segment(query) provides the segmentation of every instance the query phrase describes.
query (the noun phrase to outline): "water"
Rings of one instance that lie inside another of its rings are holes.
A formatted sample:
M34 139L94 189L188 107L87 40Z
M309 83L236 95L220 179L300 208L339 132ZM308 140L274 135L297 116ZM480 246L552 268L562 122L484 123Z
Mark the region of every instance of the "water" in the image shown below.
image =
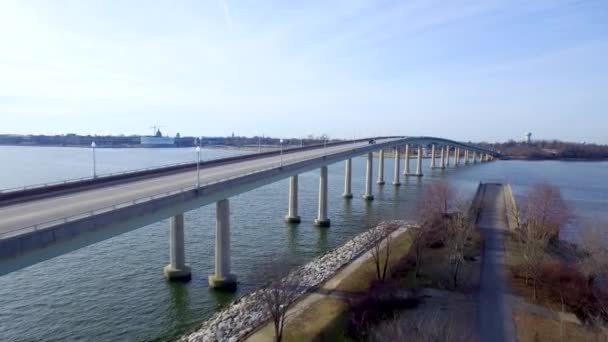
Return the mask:
M289 228L283 221L287 208L287 179L232 198L232 268L239 281L238 293L231 295L210 290L207 286L207 277L213 270L214 206L208 206L186 213L186 258L192 269L193 279L188 283L170 283L164 280L161 269L168 263L169 221L159 222L13 273L0 277L0 341L65 340L89 340L102 341L133 340L162 341L171 339L193 329L216 310L238 296L253 290L267 279L277 263L299 264L340 245L357 234L383 220L413 218L416 199L429 183L445 178L464 196L471 196L479 181L510 181L518 195L537 180L558 184L580 216L604 214L608 204L608 179L599 176L608 174L608 162L530 162L518 161L498 162L441 171L424 168L425 177L402 180L403 185L397 189L391 185L393 165L392 159L387 159L385 167L387 185L379 188L374 184L375 200L369 204L361 199L364 182L365 158L354 158L353 163L353 201L345 201L340 196L343 190L343 162L329 167L329 188L331 229L318 229L313 224L317 205L318 171L300 175L300 213L303 223ZM91 175L91 149L42 147L0 147L0 189ZM193 149L97 149L98 173L104 173L195 160ZM203 150L204 159L235 155L237 151Z

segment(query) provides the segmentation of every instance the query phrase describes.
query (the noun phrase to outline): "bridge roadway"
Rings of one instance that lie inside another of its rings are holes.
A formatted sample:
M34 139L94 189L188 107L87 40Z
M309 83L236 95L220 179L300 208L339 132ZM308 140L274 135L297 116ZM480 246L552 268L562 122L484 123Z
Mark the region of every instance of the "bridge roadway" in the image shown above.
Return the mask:
M190 170L151 178L128 180L121 183L73 191L36 199L27 199L0 207L0 276L13 271L111 237L230 197L282 179L363 154L407 144L445 144L482 153L492 152L443 139L424 137L414 138L389 138L377 140L375 144L363 141L299 151L290 151L283 154L267 155L205 168L200 171L200 188L196 187L197 170Z

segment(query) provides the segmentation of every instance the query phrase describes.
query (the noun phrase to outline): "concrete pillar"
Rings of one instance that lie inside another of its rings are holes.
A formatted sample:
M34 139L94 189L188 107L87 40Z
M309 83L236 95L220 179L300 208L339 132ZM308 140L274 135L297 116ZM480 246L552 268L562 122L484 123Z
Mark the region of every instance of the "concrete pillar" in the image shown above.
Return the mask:
M450 165L450 147L448 144L446 147L445 155L446 163L446 167L449 167Z
M420 177L422 177L423 176L422 171L422 147L420 144L417 149L417 168L415 176Z
M410 151L409 144L406 144L405 147L405 152L404 171L404 175L409 176L410 174Z
M379 151L379 156L378 175L377 184L382 185L386 184L385 183L384 178L384 149L383 149Z
M342 196L344 198L350 199L353 198L351 187L352 171L352 161L350 158L346 160L345 165L345 177L344 188L344 192Z
M435 144L432 144L431 151L431 162L430 166L432 170L433 169L435 168Z
M444 147L442 147L440 151L440 168L443 169L445 168L445 155Z
M236 288L236 276L230 273L231 258L230 247L230 208L228 199L224 199L216 202L216 230L215 253L215 273L209 276L208 280L210 287L218 289L224 289L234 291Z
M373 166L373 156L371 152L367 154L366 180L365 189L365 193L362 197L366 200L372 200L375 198L374 197L372 193L372 188Z
M327 166L322 166L320 170L319 187L319 194L318 213L317 217L314 221L314 224L319 227L330 227L330 220L328 217L328 176L327 178L328 171Z
M286 223L300 223L301 219L298 213L298 174L290 177L289 187L288 210L287 216L285 218Z
M392 184L396 186L397 186L401 185L400 180L400 158L399 147L395 147L394 167L394 176Z
M455 149L455 160L454 162L456 167L458 167L460 164L460 149L461 148L457 147Z
M464 154L464 164L467 165L469 164L469 150L467 149L465 149Z
M475 150L473 153L473 164L476 164L477 162L477 153Z
M176 280L187 281L191 279L191 269L185 262L185 249L184 226L184 219L183 214L174 215L170 220L170 264L164 267L164 276L169 280Z

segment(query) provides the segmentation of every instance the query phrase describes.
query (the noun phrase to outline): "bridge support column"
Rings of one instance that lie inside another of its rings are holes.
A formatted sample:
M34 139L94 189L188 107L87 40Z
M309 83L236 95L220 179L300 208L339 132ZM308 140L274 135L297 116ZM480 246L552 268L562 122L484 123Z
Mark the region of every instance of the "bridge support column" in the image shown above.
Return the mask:
M444 147L442 147L440 151L440 168L443 169L445 168L445 158L444 153L445 155Z
M455 152L454 161L455 167L458 167L460 164L460 151L459 147L455 147Z
M469 164L469 150L466 150L465 148L464 155L464 164L467 165Z
M164 268L164 276L169 280L174 280L187 281L191 279L191 269L185 262L185 250L184 227L184 219L183 214L174 215L170 220L170 264Z
M378 175L377 184L382 185L386 184L385 183L384 178L384 149L383 149L379 151L379 156Z
M436 167L435 162L435 148L436 148L435 144L432 144L431 151L431 161L430 168L433 169Z
M446 163L446 168L449 168L450 164L450 146L448 145L446 145L445 155Z
M399 147L395 147L394 166L394 175L392 184L395 186L399 186L401 185L400 178L400 152Z
M345 161L345 177L344 188L344 192L342 196L344 198L349 199L353 198L351 187L352 169L352 161L350 158Z
M372 193L372 188L373 166L373 156L371 152L367 154L366 176L365 193L362 197L366 200L373 200L374 198L373 194Z
M319 194L318 213L317 217L314 221L314 224L319 227L330 227L330 220L328 217L328 181L327 177L328 171L327 166L322 166L320 170L319 187Z
M422 147L420 144L417 149L417 168L415 176L420 177L422 177L423 176L422 171Z
M289 190L288 209L288 213L284 220L288 223L300 223L301 219L298 213L298 175L290 176Z
M224 199L216 202L216 230L215 253L215 272L208 277L209 286L213 288L233 291L236 290L236 276L230 273L231 258L230 247L230 208L228 199Z
M404 170L404 175L409 176L410 174L410 151L409 144L406 144L405 147L405 151Z
M475 150L473 153L473 164L476 164L477 162L477 153Z

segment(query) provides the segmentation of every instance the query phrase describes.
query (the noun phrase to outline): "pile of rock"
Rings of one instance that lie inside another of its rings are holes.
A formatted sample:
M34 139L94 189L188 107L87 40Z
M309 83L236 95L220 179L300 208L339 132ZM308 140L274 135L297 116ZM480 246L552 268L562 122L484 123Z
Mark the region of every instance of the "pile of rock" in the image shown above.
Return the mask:
M381 223L377 226L355 237L340 247L329 252L290 272L281 282L288 284L297 284L297 289L290 292L290 302L294 301L300 296L329 278L342 267L370 248L370 238L375 230L393 231L398 228L407 227L407 223L403 221L391 221ZM269 319L269 315L261 304L262 292L267 288L261 288L242 297L234 302L226 309L216 314L203 324L201 328L187 336L182 337L182 341L194 342L221 341L237 341L248 335L254 329Z

